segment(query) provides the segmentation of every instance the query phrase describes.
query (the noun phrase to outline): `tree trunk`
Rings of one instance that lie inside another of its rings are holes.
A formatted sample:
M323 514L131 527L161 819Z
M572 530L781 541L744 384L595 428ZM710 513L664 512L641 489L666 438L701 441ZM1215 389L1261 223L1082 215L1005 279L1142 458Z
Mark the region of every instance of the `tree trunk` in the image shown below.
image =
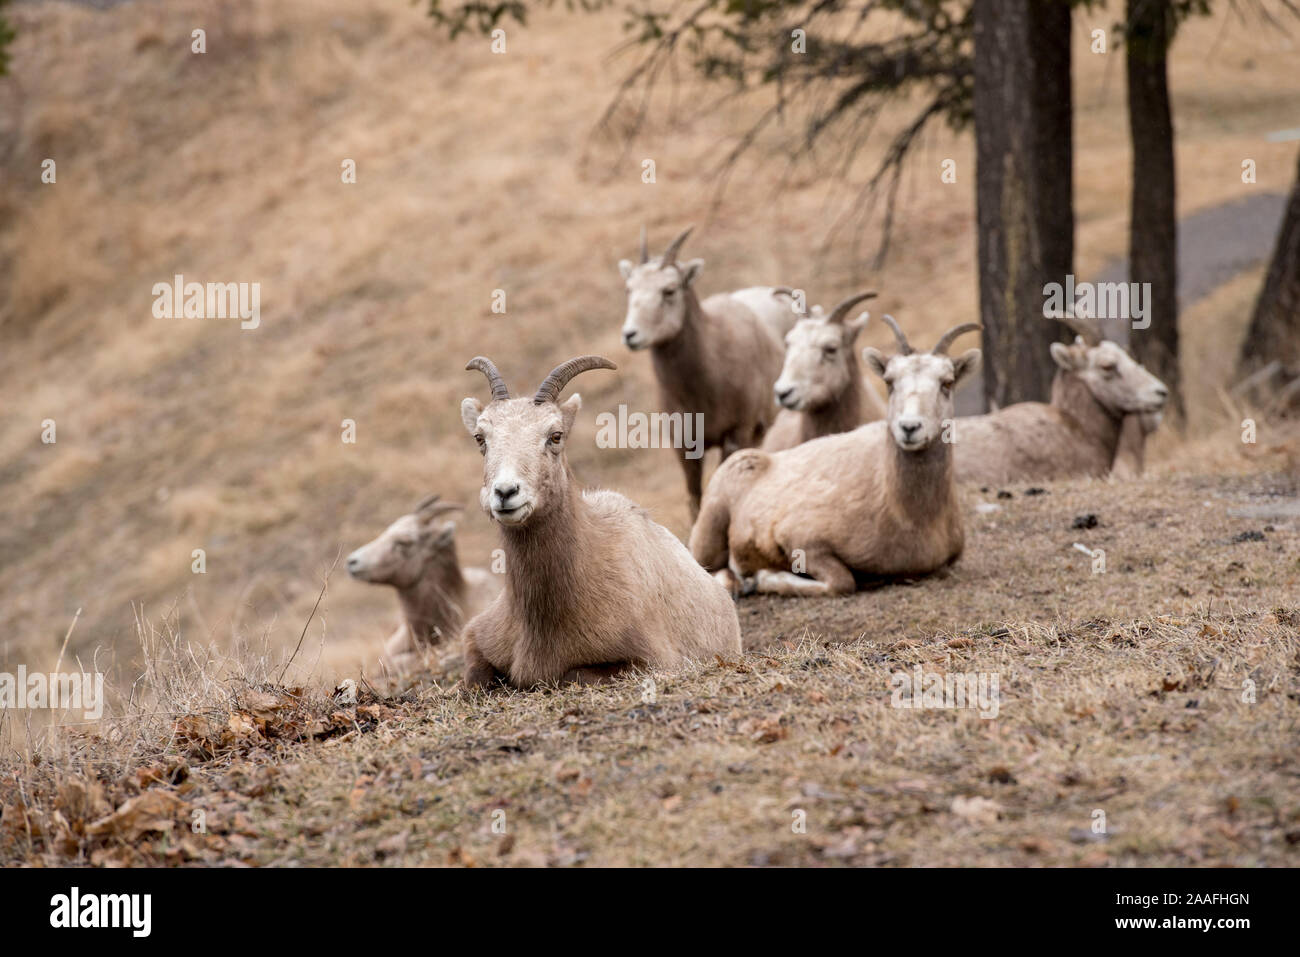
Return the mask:
M1300 162L1298 162L1296 178L1267 275L1242 347L1238 374L1244 376L1277 359L1293 374L1300 374Z
M1050 343L1061 338L1062 327L1045 317L1045 284L1065 283L1073 262L1071 54L1070 49L1071 14L1068 0L974 0L974 112L977 155L977 207L981 321L984 326L984 399L1001 407L1020 401L1049 399L1053 367L1048 351Z
M1130 227L1130 282L1145 284L1143 298L1147 305L1146 328L1133 328L1130 338L1131 351L1137 359L1168 386L1170 393L1168 408L1177 423L1185 418L1179 361L1174 141L1167 78L1167 53L1174 29L1170 0L1126 0L1127 35L1126 50L1129 122L1133 157Z

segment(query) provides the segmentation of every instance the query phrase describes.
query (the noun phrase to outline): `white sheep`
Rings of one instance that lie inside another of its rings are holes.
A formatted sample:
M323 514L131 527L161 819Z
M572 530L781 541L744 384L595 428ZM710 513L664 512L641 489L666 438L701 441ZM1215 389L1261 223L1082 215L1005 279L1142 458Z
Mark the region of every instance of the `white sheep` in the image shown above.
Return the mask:
M411 513L401 516L372 541L350 553L345 566L352 578L369 583L389 585L396 590L404 621L385 643L380 666L398 673L418 667L425 650L456 639L464 622L484 608L501 589L501 578L481 568L461 567L456 556L455 524L447 515L463 506L441 501L436 493L421 501Z
M773 388L776 401L782 407L762 444L763 451L779 451L825 435L848 431L866 422L882 418L884 411L875 392L864 383L854 346L858 336L869 320L869 312L864 311L851 321L847 317L854 305L876 296L876 292L864 292L843 300L827 315L817 307L803 313L785 338L785 356L783 368ZM773 295L790 297L794 309L799 303L793 290L778 287Z
M560 404L557 397L571 378L586 370L617 368L608 359L585 355L556 366L531 398L512 398L496 367L485 357L475 357L466 368L482 371L491 385L492 401L485 407L475 398L465 398L461 408L463 422L484 455L481 506L498 526L505 555L505 588L495 601L465 627L466 687L486 687L500 680L520 689L551 682L603 680L629 668L675 669L688 660L739 655L741 648L738 618L727 592L695 563L681 542L627 498L613 491L582 489L567 463L566 446L581 399L576 393Z
M1117 343L1103 340L1096 324L1083 317L1058 317L1079 334L1073 344L1053 343L1049 351L1058 368L1052 384L1051 403L1021 402L988 414L956 419L952 432L958 481L991 484L1038 481L1087 476L1104 477L1118 464L1121 476L1135 466L1128 461L1136 455L1138 471L1144 436L1157 426L1169 392L1164 384L1136 361ZM1126 419L1133 419L1125 453L1120 455Z
M885 316L898 341L900 353L887 360L875 348L863 350L868 365L885 380L889 393L887 421L873 422L849 432L822 437L780 452L742 451L727 461L712 479L690 538L691 551L704 568L715 573L734 592L751 581L756 591L785 595L825 595L853 593L860 579L927 574L958 559L964 547L963 522L954 487L951 446L943 440L944 423L952 417L952 388L978 366L981 351L972 348L956 360L945 354L953 339L980 326L966 323L946 332L929 353L915 353L891 317Z
M714 295L701 302L692 287L704 264L701 258L678 264L676 255L691 231L689 227L658 257L650 259L643 229L639 264L624 259L618 264L628 292L628 308L622 332L624 343L632 350L650 349L662 410L670 414L703 414L703 448L678 450L686 481L692 518L698 513L703 477L703 451L717 447L724 460L736 450L760 444L777 411L771 389L783 362L783 338L797 318L788 307L772 298L772 287L755 287Z

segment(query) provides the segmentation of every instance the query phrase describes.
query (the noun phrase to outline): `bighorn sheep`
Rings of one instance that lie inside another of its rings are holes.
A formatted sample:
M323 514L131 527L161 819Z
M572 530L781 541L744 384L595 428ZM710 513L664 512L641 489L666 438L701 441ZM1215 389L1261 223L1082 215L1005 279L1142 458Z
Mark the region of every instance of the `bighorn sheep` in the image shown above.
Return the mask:
M762 443L762 450L770 452L779 451L822 436L848 431L866 422L881 418L883 414L879 398L863 381L854 345L870 314L865 311L851 321L846 318L854 305L875 296L876 292L864 292L844 300L827 316L817 308L803 313L785 338L786 348L783 368L773 388L776 401L782 407ZM789 296L795 309L798 305L794 291L783 287L772 291L775 296Z
M738 449L758 445L777 412L770 387L779 374L783 359L782 338L795 322L794 312L773 298L770 287L756 287L714 295L701 302L692 287L703 265L701 258L678 264L677 254L690 232L690 227L675 238L660 257L650 259L643 228L639 263L622 260L619 265L628 293L628 308L621 336L631 350L650 349L662 408L667 414L702 414L703 448L678 450L686 481L692 518L698 513L703 477L703 452L718 447L724 459Z
M887 382L889 393L887 421L869 423L849 432L822 437L780 452L742 451L727 461L712 479L689 541L695 558L734 591L751 578L756 591L786 595L846 594L855 590L860 579L929 573L958 559L965 543L962 519L954 488L951 446L941 438L945 420L952 416L952 389L978 366L980 351L973 348L955 360L946 354L953 339L980 326L966 323L946 332L929 353L915 353L891 316L884 317L898 341L899 353L887 360L875 348L863 350L868 365Z
M1136 414L1139 422L1127 428L1145 433L1156 427L1169 392L1163 383L1132 358L1119 344L1103 340L1096 324L1084 317L1057 317L1079 334L1073 344L1053 343L1049 351L1058 368L1053 384L1050 404L1034 402L1017 403L990 414L959 418L953 428L957 480L992 484L1088 476L1105 477L1117 461L1125 417Z
M420 502L412 512L397 519L376 539L352 552L345 561L348 574L361 581L395 587L404 621L385 643L381 664L397 672L408 671L418 665L423 651L453 639L460 633L463 623L483 609L501 589L501 578L481 568L461 568L457 560L454 523L444 517L463 506L441 501L436 493Z
M741 653L738 618L728 593L694 562L680 541L624 496L612 491L581 489L568 464L565 446L582 399L576 393L561 404L557 396L574 376L587 370L617 368L607 358L582 355L555 368L531 398L512 398L493 362L478 356L466 366L483 372L491 385L492 401L485 407L475 398L464 398L461 418L485 457L480 504L499 528L505 553L505 587L496 600L465 627L466 687L484 687L499 679L524 689L548 682L601 680L631 667L674 668L691 659Z

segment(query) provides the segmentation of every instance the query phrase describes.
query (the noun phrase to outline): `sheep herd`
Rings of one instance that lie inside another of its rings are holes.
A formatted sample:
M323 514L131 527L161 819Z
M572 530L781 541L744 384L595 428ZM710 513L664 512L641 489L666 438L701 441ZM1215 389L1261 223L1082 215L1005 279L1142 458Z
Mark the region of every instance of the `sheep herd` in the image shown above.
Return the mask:
M1168 393L1164 385L1085 317L1058 317L1078 334L1073 344L1052 344L1056 372L1050 403L1022 402L985 415L954 418L953 391L981 362L978 348L950 357L953 342L981 327L969 322L949 330L929 350L917 351L891 316L883 316L898 346L893 356L867 347L862 360L886 384L887 401L863 381L854 342L870 315L848 316L871 292L846 298L828 314L787 287L753 287L699 299L694 288L704 261L677 259L689 228L652 259L642 230L639 262L619 262L629 302L621 337L629 349L650 351L662 412L702 415L704 448L719 448L723 460L705 489L701 455L679 450L692 517L689 548L629 499L615 491L583 488L568 465L566 448L582 399L560 395L575 376L616 366L600 356L582 356L558 365L532 394L513 395L493 361L477 356L466 367L486 376L491 399L464 398L461 419L485 459L479 504L499 529L501 568L461 568L455 553L453 505L431 496L346 560L351 576L396 588L404 621L385 646L382 667L398 672L414 669L428 649L462 638L466 688L602 681L630 669L673 669L690 660L739 655L742 645L734 598L753 592L795 596L850 594L865 580L928 574L959 559L965 542L957 482L1000 483L1122 473L1141 458L1141 441L1158 423ZM1121 467L1122 444L1135 436L1128 465Z

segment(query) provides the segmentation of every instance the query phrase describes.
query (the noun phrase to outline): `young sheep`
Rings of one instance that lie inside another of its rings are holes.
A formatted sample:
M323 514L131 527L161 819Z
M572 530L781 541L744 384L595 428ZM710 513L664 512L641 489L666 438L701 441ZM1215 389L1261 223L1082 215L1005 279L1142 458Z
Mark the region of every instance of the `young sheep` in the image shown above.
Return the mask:
M699 258L680 265L675 257L692 229L688 228L658 258L650 259L643 229L639 264L624 259L618 264L628 291L628 308L621 336L630 350L650 349L658 386L660 406L665 413L703 414L703 451L718 447L724 459L738 449L758 445L777 412L770 387L780 372L783 359L782 339L796 321L792 310L773 298L771 287L754 287L699 300L692 286L704 263ZM703 456L684 448L678 454L686 480L692 519L698 513L703 477Z
M1108 475L1119 458L1123 475L1125 461L1143 439L1157 425L1168 394L1166 386L1112 341L1103 341L1096 326L1085 318L1072 316L1061 319L1079 334L1074 344L1052 343L1050 353L1058 368L1053 384L1050 404L1031 402L1018 403L990 414L959 418L953 425L957 481L996 484ZM1119 455L1126 417L1135 416L1138 422L1129 426L1128 456Z
M495 601L465 627L466 687L483 687L500 680L523 689L550 682L602 680L631 667L676 668L688 659L740 654L741 646L737 614L727 592L694 562L682 543L631 501L614 491L581 489L568 464L564 449L582 399L576 393L561 404L556 399L570 379L586 370L617 368L608 359L584 355L556 367L531 398L512 398L492 361L478 356L466 367L483 372L491 385L492 401L485 407L472 397L462 401L462 419L484 455L484 474L480 497L482 507L499 527L506 558L505 588Z
M945 354L953 339L980 326L966 323L947 332L929 353L915 353L891 317L885 316L898 341L900 353L887 360L875 349L865 349L864 359L889 387L888 419L813 440L781 452L746 451L729 458L712 479L689 542L695 558L735 591L752 577L756 591L784 595L850 594L862 579L926 574L958 559L964 546L963 524L954 489L951 448L942 438L943 424L952 414L952 389L978 366L980 351L973 348L956 360Z
M403 617L403 622L385 643L381 664L398 673L417 667L424 650L455 639L465 621L483 609L501 591L501 578L481 568L461 568L457 560L454 522L446 519L446 514L463 506L440 501L436 493L420 502L412 512L397 519L376 539L352 552L345 561L348 574L361 581L395 587Z
M828 316L816 308L803 314L785 338L786 349L783 369L774 386L774 397L782 408L762 443L762 450L769 452L779 451L822 436L848 431L862 424L883 417L879 397L863 382L854 346L859 333L866 326L870 315L866 310L853 320L845 320L853 305L877 295L871 291L842 300ZM773 295L794 297L791 289L778 288Z

